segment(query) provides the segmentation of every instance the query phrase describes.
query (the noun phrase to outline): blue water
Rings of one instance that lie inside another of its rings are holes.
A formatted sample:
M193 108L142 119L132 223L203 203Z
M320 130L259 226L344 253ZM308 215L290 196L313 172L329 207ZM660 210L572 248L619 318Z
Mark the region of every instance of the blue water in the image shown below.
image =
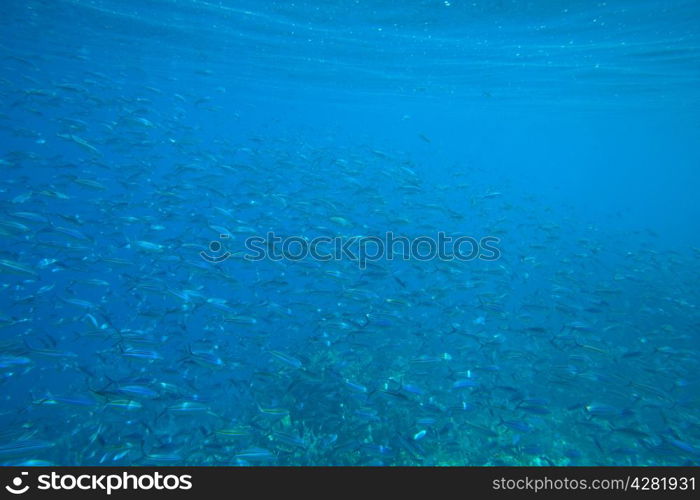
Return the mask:
M3 243L0 253L0 465L698 465L700 461L700 275L700 147L700 4L692 1L376 1L280 2L169 0L11 0L3 3L0 37L0 233ZM457 259L453 250L424 258L402 247L393 258L372 254L388 232L413 242L446 236L474 238L475 259ZM324 256L334 244L367 237L364 260L345 254L322 259L289 257L321 236ZM252 260L254 240L264 256Z

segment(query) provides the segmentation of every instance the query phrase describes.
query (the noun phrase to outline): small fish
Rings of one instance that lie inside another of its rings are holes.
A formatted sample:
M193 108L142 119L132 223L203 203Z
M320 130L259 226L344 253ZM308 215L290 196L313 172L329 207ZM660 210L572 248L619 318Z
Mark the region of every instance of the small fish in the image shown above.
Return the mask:
M92 241L92 239L76 229L59 226L56 226L52 229L56 232L64 234L74 239L81 241Z
M138 385L125 385L117 388L117 392L126 396L136 396L149 398L153 398L158 397L159 394L155 391L147 387Z
M14 212L10 214L11 216L34 222L49 223L49 219L43 215L32 212Z
M256 447L252 447L242 451L233 456L237 459L247 461L268 461L273 460L277 457L270 451L266 449Z
M253 317L241 315L235 315L231 316L226 316L222 319L227 322L245 325L253 325L257 323L257 319Z
M31 455L45 450L54 446L56 444L49 441L30 439L20 440L9 443L0 444L0 458L18 457L25 455Z
M102 184L97 181L90 179L81 178L77 178L73 180L77 184L96 190L105 190L108 188Z
M279 351L269 351L273 356L284 363L294 368L299 369L303 367L302 361L294 357Z
M107 402L105 406L111 408L123 409L128 411L137 410L142 408L142 404L138 401L126 399L119 399L113 400Z
M209 407L204 404L200 402L194 401L185 401L172 405L167 408L167 411L171 413L179 414L200 413L209 411Z
M69 304L75 305L86 309L94 309L96 305L89 301L75 298L64 298L63 301Z
M264 408L259 405L258 406L260 413L270 416L277 417L284 417L289 415L289 410L282 408Z
M332 216L334 217L330 217L330 220L335 223L343 227L348 227L352 225L350 221L347 219L343 217L337 216Z
M26 265L18 262L6 259L0 259L0 271L10 272L16 274L24 275L26 276L37 277L38 273Z
M420 431L415 434L414 433L413 440L416 441L423 439L427 434L427 430L420 430Z
M163 252L164 246L160 244L155 243L143 240L140 240L135 242L138 247L151 252Z
M0 368L10 368L18 366L26 365L31 363L31 359L24 356L0 355Z
M56 135L59 137L73 142L87 151L96 155L102 155L102 153L95 147L89 143L84 139L78 136L71 134L60 134L60 133Z

